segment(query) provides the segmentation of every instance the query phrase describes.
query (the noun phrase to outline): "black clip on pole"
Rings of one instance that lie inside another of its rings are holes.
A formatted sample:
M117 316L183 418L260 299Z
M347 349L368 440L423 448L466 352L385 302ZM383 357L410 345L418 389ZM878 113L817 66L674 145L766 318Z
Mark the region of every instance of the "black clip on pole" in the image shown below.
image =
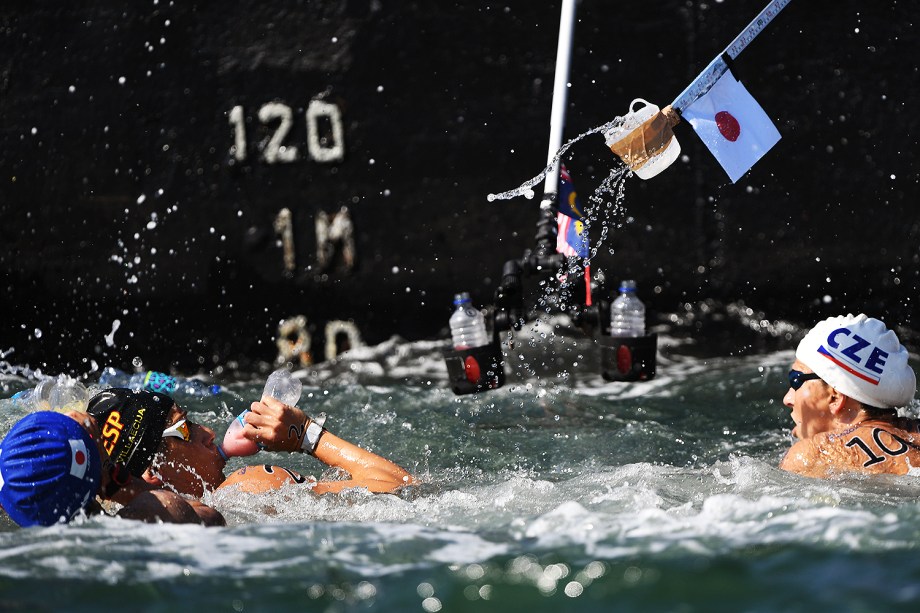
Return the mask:
M536 249L531 253L525 254L526 268L527 273L543 272L551 274L561 269L564 262L564 256L556 251L558 228L557 214L558 210L557 194L549 193L544 196L540 206L540 216L537 223L536 242Z

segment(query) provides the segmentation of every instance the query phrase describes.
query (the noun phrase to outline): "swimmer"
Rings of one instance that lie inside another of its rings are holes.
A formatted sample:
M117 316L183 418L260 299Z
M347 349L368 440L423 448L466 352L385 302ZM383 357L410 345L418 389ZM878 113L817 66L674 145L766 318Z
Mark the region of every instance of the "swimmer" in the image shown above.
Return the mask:
M350 488L364 488L375 493L388 493L415 481L408 472L392 462L328 432L298 408L286 405L271 397L253 403L245 418L244 436L267 450L308 453L327 465L348 472L347 480L317 481L290 470L272 466L246 467L227 477L223 473L226 461L218 449L213 430L189 420L187 413L168 396L150 392L114 388L98 393L90 402L87 410L101 422L113 425L109 431L103 430L104 441L114 458L125 463L132 475L140 477L153 487L167 487L181 494L199 497L222 486L238 486L241 490L256 493L276 488L290 482L306 484L316 494L337 493Z
M0 443L0 505L14 522L23 527L44 526L68 522L81 513L92 514L102 511L97 499L120 489L122 497L134 487L130 498L118 514L123 518L174 523L202 523L206 525L224 525L221 514L198 502L184 499L173 492L153 490L144 484L130 486L124 469L112 462L104 447L98 423L92 416L78 411L51 412L39 411L28 415L17 422Z
M879 320L862 315L833 317L819 323L799 343L789 375L790 387L782 401L791 409L795 425L791 433L798 439L782 459L779 468L811 477L826 477L836 473L851 472L871 474L905 474L913 467L920 468L920 421L899 416L897 410L913 401L916 388L916 375L908 363L908 353L895 334Z

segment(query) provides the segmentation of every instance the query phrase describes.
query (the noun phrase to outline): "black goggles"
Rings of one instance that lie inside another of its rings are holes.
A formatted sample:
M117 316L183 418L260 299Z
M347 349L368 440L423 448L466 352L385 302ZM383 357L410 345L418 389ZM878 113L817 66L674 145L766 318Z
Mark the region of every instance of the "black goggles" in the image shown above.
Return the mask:
M800 389L806 381L820 379L820 376L814 373L806 373L796 370L790 370L788 374L789 382L790 387L794 390Z

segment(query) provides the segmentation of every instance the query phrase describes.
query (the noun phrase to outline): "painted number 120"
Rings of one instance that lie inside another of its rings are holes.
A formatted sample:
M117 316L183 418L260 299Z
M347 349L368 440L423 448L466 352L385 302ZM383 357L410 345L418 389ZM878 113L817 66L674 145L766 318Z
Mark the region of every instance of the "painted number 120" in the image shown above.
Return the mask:
M312 100L306 110L307 149L311 159L317 162L326 163L341 161L344 157L344 133L340 109L336 105L319 100ZM277 127L260 145L262 160L270 164L295 162L301 157L298 145L284 144L294 123L292 107L279 102L269 102L261 106L258 113L258 119L264 126L277 122ZM244 110L242 106L238 105L232 108L229 114L229 122L233 129L234 142L230 149L231 154L238 162L247 160L247 143Z

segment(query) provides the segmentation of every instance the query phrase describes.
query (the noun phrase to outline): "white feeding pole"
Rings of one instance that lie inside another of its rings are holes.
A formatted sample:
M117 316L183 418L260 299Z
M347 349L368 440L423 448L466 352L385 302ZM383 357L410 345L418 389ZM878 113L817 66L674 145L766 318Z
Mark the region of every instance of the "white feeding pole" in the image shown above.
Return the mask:
M575 0L563 0L562 4L555 70L550 128L550 135L547 159L547 166L553 163L553 168L546 174L544 191L545 197L557 194L558 190L560 161L554 159L562 144L567 102L569 71L575 16ZM544 200L541 206L547 206L546 199Z

